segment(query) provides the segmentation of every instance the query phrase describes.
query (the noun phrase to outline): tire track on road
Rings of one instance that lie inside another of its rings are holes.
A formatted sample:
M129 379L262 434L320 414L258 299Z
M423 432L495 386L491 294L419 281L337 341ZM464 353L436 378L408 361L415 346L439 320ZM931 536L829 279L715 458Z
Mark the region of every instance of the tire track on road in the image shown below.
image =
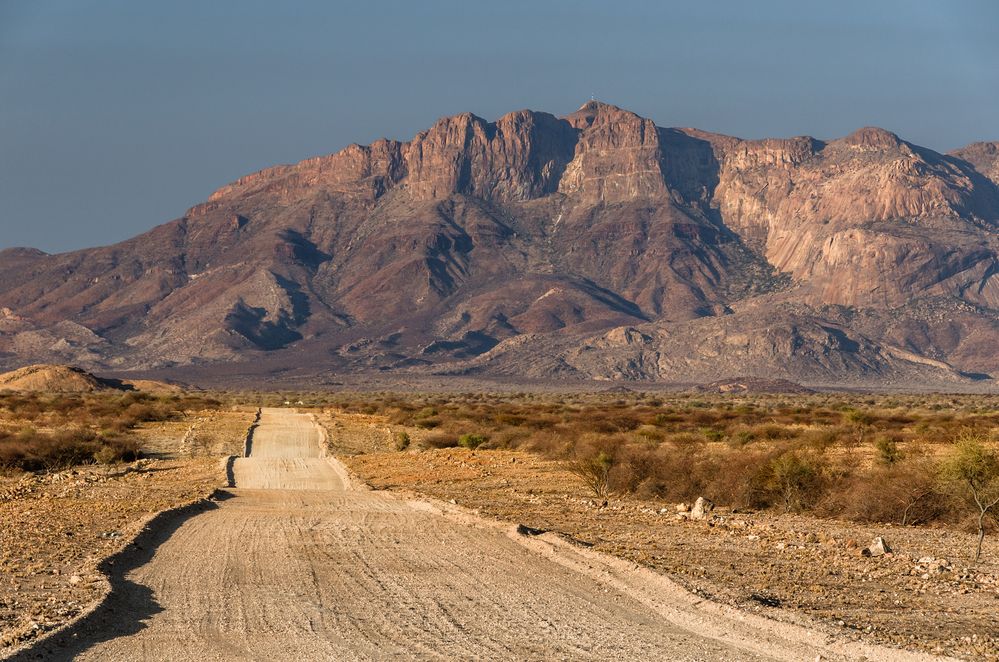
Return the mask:
M153 541L155 545L124 566L102 617L79 624L72 637L45 641L28 653L37 656L91 660L342 660L400 658L414 659L735 660L856 660L862 651L873 659L919 660L928 658L850 644L827 645L822 634L717 607L705 610L684 591L590 553L547 539L529 539L511 534L508 528L425 502L408 502L383 493L351 488L344 470L325 455L320 431L311 417L289 410L263 409L255 429L249 457L237 458L231 467L235 486L212 508L174 524Z

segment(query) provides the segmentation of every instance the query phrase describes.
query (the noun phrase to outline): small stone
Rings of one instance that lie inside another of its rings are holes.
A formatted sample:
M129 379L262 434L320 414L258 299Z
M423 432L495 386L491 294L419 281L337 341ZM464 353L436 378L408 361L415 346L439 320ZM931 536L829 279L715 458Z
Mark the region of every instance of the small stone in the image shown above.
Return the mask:
M951 567L949 563L946 559L937 559L928 564L927 572L931 575L936 575L951 572Z

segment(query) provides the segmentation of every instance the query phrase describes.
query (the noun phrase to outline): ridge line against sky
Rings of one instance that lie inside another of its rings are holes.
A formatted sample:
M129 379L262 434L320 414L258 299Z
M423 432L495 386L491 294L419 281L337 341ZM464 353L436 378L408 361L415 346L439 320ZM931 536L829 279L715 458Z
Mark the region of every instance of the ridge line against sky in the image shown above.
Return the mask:
M548 1L492 4L449 1L340 3L198 2L184 0L168 3L0 0L0 248L25 245L53 252L121 241L180 215L218 187L247 173L385 137L406 141L439 117L469 111L491 120L520 107L566 115L593 95L668 126L687 126L748 138L806 135L834 139L865 125L883 126L907 140L943 152L980 140L999 140L994 108L999 107L999 4L985 0L841 2L833 6L785 1L742 3Z

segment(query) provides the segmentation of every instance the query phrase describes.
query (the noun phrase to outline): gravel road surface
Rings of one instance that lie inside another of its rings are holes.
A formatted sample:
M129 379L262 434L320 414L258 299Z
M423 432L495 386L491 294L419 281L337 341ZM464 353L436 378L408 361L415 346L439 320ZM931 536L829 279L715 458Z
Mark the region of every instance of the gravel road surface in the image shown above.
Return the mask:
M117 564L111 595L102 606L67 631L40 643L13 659L154 660L299 660L422 659L779 660L928 659L839 639L828 634L770 621L699 599L662 577L547 535L528 537L445 504L411 501L355 487L337 461L323 457L320 430L310 416L276 408L264 411L253 435L249 457L237 459L232 467L235 484L213 507L162 522Z

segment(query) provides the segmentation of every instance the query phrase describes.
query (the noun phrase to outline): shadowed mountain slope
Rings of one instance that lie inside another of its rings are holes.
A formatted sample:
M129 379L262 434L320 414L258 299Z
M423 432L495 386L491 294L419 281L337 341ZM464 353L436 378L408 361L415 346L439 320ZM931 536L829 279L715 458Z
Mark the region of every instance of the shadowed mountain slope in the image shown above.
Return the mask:
M999 195L996 144L982 142L946 156L909 143L884 129L866 128L830 142L807 137L750 141L688 129L670 129L613 106L592 101L566 118L520 110L491 123L468 113L442 119L409 142L382 141L248 175L218 190L182 217L122 244L52 256L26 248L0 251L0 364L7 367L52 360L111 370L175 370L218 362L245 363L243 373L263 375L291 367L323 372L410 371L494 375L706 381L736 374L763 374L813 383L940 384L983 379L999 372L999 260Z

